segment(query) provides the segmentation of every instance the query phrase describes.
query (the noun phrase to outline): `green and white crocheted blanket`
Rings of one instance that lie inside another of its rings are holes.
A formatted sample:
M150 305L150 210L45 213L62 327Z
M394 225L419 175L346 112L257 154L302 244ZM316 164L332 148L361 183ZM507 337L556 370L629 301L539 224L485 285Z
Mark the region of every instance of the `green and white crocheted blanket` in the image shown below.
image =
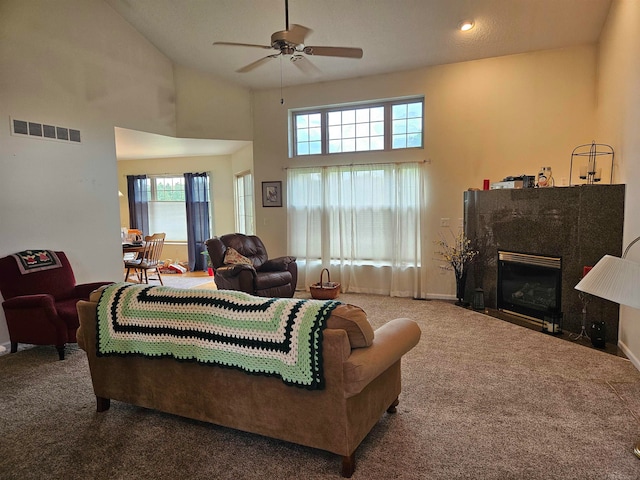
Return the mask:
M97 356L140 355L151 357L172 357L176 359L237 368L249 373L280 377L286 384L311 389L324 389L321 352L322 334L327 320L339 302L304 299L265 298L252 296L238 291L185 289L124 283L116 283L105 288L99 300L97 314Z

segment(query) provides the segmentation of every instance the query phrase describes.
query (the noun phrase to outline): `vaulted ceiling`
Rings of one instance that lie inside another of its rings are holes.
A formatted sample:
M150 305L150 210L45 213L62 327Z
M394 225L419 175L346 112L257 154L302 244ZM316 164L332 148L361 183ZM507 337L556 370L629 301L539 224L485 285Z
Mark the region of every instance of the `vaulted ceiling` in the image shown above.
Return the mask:
M247 88L258 89L335 80L490 57L593 43L597 42L612 0L289 0L289 23L302 25L312 30L304 41L306 45L361 47L364 51L363 59L352 59L314 56L306 58L313 64L312 74L305 73L285 57L271 59L248 73L236 73L238 69L277 51L245 47L211 45L217 41L269 45L272 33L285 29L285 0L105 0L137 30L169 58L176 63L210 73ZM457 25L464 19L472 19L476 26L468 32L458 31Z
M105 0L138 31L175 63L215 75L232 83L256 90L366 76L442 64L541 50L597 43L612 0L289 0L289 23L302 25L312 30L306 37L306 45L360 47L364 52L362 59L311 56L306 58L311 64L306 73L284 57L269 60L247 73L236 73L238 69L277 51L246 47L212 45L218 41L269 45L272 33L285 29L285 0ZM118 159L147 158L157 156L183 156L209 154L226 154L241 147L224 141L177 139L120 129L117 133ZM459 22L468 19L475 21L475 27L466 33L457 29Z

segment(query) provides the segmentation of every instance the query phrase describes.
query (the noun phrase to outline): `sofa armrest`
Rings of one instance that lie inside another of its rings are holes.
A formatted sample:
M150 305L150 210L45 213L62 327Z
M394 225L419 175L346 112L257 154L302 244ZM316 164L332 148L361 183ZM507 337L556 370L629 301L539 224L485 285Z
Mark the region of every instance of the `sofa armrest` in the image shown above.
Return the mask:
M79 284L74 287L73 296L72 298L77 298L88 299L90 295L93 291L98 289L103 286L112 284L114 282L92 282L94 283Z
M287 271L290 263L296 262L296 257L288 256L280 257L268 260L257 269L262 272L281 271Z
M250 265L246 264L226 264L222 266L215 269L216 274L225 277L233 277L238 276L241 272L245 271L249 271L255 276L256 272L254 267Z
M53 296L49 294L35 294L31 295L27 295L14 297L3 302L3 307L6 309L41 308L48 307L55 310L55 300Z
M406 318L399 318L390 321L375 331L375 335L372 345L366 348L353 349L350 356L344 364L345 394L347 398L357 394L361 391L374 379L398 361L418 343L421 335L421 331L416 322Z

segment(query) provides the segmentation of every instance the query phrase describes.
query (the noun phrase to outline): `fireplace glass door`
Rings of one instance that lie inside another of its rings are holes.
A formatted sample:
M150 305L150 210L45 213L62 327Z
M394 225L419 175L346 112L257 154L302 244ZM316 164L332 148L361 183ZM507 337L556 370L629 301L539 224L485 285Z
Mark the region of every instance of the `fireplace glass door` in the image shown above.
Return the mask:
M541 321L548 315L554 315L561 312L561 278L562 262L560 257L552 257L511 252L498 251L498 276L497 303L498 309L518 314Z

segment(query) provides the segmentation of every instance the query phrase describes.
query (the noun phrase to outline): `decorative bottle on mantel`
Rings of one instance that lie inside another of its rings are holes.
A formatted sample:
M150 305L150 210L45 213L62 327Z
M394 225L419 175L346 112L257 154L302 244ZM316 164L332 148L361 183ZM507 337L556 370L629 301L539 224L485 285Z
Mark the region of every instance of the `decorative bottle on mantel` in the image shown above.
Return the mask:
M553 177L552 176L551 167L541 167L540 173L539 171L538 176L537 187L550 187L554 185Z

